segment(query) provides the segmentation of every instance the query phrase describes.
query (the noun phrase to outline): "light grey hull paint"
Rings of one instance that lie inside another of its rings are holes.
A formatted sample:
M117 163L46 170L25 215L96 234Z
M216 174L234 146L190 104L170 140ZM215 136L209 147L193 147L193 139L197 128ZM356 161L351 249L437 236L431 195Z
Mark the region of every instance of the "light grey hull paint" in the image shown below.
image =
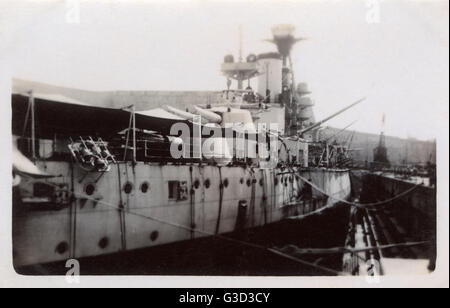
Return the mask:
M236 229L239 212L239 203L245 201L247 205L244 215L243 228L250 228L277 222L293 215L306 214L325 206L331 206L337 203L334 198L322 198L320 192L312 191L318 202L297 202L304 184L296 175L310 179L327 194L338 199L347 199L351 192L350 178L348 170L312 169L270 169L266 170L237 167L226 167L190 165L163 165L138 163L134 167L130 162L113 165L110 171L103 174L86 172L65 162L47 162L38 163L46 172L62 176L49 180L53 183L66 183L76 198L67 206L58 210L25 210L14 216L14 263L16 267L108 254L232 232ZM187 200L169 200L169 181L186 182L190 191ZM35 180L22 180L20 190L30 189ZM90 183L96 187L94 193L88 196L85 189ZM132 193L125 193L124 186L128 183L132 185ZM143 183L150 185L148 191L144 193L141 189Z

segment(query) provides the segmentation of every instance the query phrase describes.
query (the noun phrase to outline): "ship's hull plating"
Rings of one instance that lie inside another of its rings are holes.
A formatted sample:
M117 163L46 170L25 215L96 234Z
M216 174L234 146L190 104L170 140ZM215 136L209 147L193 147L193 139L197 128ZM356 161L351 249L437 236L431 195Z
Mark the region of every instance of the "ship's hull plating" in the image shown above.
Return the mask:
M14 262L15 267L109 254L233 232L241 228L253 228L280 221L288 217L307 214L327 206L332 206L337 203L336 199L347 199L351 192L350 176L348 170L312 169L257 169L238 167L222 167L203 165L170 165L121 163L113 165L109 173L87 173L77 166L64 162L38 162L39 166L49 174L62 175L47 182L66 184L72 198L66 206L54 208L37 204L25 206L19 197L14 200L13 234ZM301 177L309 179L324 191L330 198L313 189L311 198L305 191ZM23 179L17 190L29 190L38 179ZM179 190L187 186L187 195L179 199Z

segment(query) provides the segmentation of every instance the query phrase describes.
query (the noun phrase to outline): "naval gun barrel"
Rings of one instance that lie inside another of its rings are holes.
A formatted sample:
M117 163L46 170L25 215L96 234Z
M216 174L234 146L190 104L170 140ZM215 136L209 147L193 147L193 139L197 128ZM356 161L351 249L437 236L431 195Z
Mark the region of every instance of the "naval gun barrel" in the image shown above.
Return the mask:
M330 137L326 138L325 141L327 141L331 140L337 136L341 133L343 132L358 121L359 120L356 120L354 121L342 129L338 131L338 132L334 134Z
M357 101L344 108L328 117L306 128L299 131L300 136L301 135L305 133L318 127L324 123L337 116L351 108L357 105L366 99L367 98L362 98Z

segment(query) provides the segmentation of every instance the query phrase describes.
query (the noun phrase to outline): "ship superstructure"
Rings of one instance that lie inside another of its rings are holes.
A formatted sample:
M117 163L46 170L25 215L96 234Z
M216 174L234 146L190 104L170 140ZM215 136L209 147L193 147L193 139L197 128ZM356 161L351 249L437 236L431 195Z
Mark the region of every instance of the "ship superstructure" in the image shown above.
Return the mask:
M109 254L206 237L233 233L240 230L267 225L291 217L305 216L335 205L349 197L351 192L349 172L340 165L339 146L325 144L310 134L329 118L315 122L306 84L295 87L292 69L287 67L293 31L291 27L281 26L273 30L278 52L247 57L247 62L226 57L222 69L227 78L238 80L238 90L229 88L218 95L217 100L204 106L194 105L186 110L169 107L137 111L134 105L123 109L95 107L64 97L33 92L13 93L12 100L15 159L13 165L14 184L13 193L14 263L15 267ZM257 92L249 86L243 90L242 81L259 78ZM312 183L320 189L312 189L308 182Z

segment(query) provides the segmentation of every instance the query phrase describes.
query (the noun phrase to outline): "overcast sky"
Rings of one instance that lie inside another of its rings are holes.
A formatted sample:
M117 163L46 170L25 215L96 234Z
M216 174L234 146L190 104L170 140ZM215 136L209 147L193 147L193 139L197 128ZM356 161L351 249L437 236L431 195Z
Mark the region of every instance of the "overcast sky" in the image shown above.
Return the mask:
M74 20L68 10L67 1L18 1L0 0L0 53L14 77L89 90L220 90L226 87L226 82L219 69L224 55L230 53L237 55L239 44L238 25L243 24L244 55L275 50L274 46L262 40L271 36L270 28L277 23L288 23L296 26L298 36L304 36L310 39L296 45L292 53L297 82L304 81L309 82L316 104L316 118L320 119L362 97L367 96L366 102L328 123L333 126L342 128L358 118L360 120L351 127L357 130L378 133L381 127L382 112L386 113L386 134L404 137L410 136L422 139L432 139L448 120L448 1L342 0L318 1L166 1L162 2L148 1L80 1L80 23L67 23ZM368 3L379 4L379 23L367 23L367 15L371 13Z

